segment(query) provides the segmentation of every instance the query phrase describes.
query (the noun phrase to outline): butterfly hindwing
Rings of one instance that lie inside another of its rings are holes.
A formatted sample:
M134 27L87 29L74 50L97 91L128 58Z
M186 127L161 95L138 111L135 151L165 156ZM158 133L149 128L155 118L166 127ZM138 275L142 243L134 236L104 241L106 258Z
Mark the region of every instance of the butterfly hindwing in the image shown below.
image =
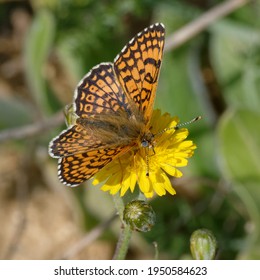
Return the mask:
M119 147L112 149L102 149L94 150L87 152L73 155L65 157L59 159L58 170L58 175L61 182L69 186L76 186L90 178L94 175L106 165L114 159L123 154L130 148L128 147Z
M101 147L101 141L95 137L93 135L90 131L88 131L81 126L76 124L67 129L63 131L55 138L50 142L49 147L49 153L52 157L57 158L70 156L76 154L83 153L89 150L97 149Z

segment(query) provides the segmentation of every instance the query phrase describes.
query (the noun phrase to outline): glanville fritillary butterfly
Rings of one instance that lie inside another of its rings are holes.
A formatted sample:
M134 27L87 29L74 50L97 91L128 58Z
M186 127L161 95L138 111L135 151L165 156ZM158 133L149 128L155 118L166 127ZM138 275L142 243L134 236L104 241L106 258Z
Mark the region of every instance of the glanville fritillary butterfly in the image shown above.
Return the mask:
M116 57L113 63L102 63L94 67L85 75L76 88L74 96L73 111L76 117L73 123L49 143L49 154L54 158L58 158L58 175L61 182L69 186L76 186L89 179L110 162L132 149L148 149L153 147L153 135L150 130L150 123L161 64L165 39L165 30L163 24L157 22L136 35L122 50Z

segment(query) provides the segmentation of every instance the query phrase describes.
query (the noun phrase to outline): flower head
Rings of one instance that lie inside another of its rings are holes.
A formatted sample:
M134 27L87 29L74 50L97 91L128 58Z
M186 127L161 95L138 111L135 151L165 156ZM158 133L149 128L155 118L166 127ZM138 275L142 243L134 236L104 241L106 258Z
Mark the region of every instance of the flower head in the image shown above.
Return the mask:
M134 191L136 184L138 184L141 192L148 198L151 198L155 193L160 196L165 195L166 191L173 195L176 193L166 173L174 177L182 177L182 172L177 168L186 166L189 158L193 155L196 145L190 140L186 140L189 131L185 128L176 128L179 121L177 117L172 117L167 113L161 115L160 110L154 110L151 122L151 131L155 137L152 148L141 148L130 151L110 163L99 172L97 173L93 182L94 186L104 181L104 183L100 190L108 191L113 195L120 191L121 196L125 195L127 190ZM146 175L149 170L149 176Z

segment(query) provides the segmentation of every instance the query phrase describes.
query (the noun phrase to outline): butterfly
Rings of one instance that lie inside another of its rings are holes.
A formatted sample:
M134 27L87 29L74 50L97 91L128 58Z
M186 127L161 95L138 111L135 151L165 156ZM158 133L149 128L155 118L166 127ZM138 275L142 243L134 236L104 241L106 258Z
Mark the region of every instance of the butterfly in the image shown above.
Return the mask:
M118 158L132 149L152 148L154 135L150 131L150 123L162 60L165 38L165 29L163 24L157 23L146 28L131 39L128 43L116 57L113 63L101 63L90 70L79 83L75 91L73 106L74 121L69 126L49 143L49 153L51 157L58 158L58 176L61 182L69 186L76 186L93 177L96 173L113 160Z

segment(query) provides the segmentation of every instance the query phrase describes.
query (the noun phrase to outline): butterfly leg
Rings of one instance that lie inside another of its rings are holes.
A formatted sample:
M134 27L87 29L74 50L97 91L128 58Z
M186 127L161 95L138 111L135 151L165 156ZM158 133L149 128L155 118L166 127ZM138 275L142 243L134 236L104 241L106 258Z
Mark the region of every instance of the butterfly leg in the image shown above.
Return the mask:
M146 172L146 176L149 177L149 157L148 152L149 148L145 148L145 152L146 164L146 169L147 167Z

